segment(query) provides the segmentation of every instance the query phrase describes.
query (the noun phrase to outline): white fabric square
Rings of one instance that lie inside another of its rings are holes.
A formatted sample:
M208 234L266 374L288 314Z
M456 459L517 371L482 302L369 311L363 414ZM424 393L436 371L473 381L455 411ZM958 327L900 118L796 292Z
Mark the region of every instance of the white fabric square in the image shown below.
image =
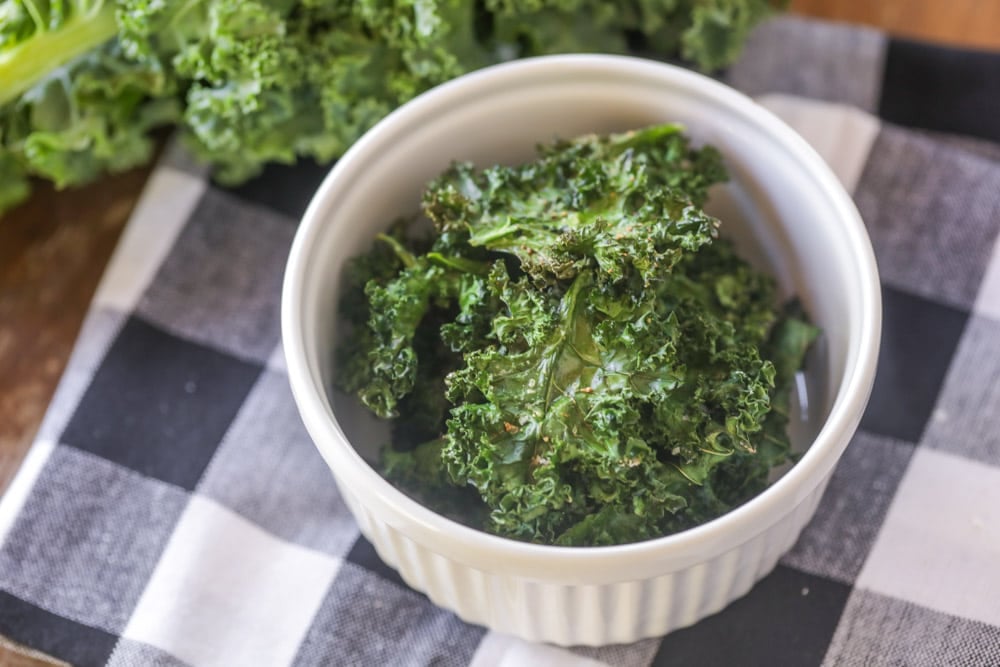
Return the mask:
M338 560L276 538L209 499L194 495L184 512L122 636L159 648L196 667L260 665L278 666L290 664L340 565Z
M52 440L36 440L32 445L7 489L0 498L0 548L15 522L50 456L56 445Z
M152 279L206 188L206 182L202 179L166 166L161 165L152 174L108 265L94 298L94 304L125 312L131 311Z
M534 643L500 633L488 632L484 637L468 667L521 667L527 665L545 665L549 667L603 667L605 663L599 662L590 658L575 654L565 649L551 645Z
M778 94L760 96L757 101L778 116L799 133L820 155L833 171L848 192L853 192L857 185L880 127L880 121L870 114L850 106Z
M287 370L286 359L283 348L283 345L279 342L267 360L267 366L269 370L287 375Z
M901 482L874 547L858 578L858 587L902 599L940 612L996 625L1000 622L1000 469L936 450L918 448Z
M981 283L974 306L974 311L978 314L986 316L1000 322L1000 239L995 244L984 276Z

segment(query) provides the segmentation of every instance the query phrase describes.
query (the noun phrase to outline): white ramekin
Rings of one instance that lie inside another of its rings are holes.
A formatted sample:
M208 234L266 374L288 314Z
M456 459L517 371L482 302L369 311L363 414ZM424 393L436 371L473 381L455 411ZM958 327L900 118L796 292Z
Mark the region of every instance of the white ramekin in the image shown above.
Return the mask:
M290 253L283 291L282 333L291 385L302 417L363 533L407 583L465 620L520 637L566 645L595 645L629 642L686 626L724 607L770 571L811 517L833 469L858 424L874 379L881 320L878 275L869 239L852 201L817 154L784 123L743 95L708 78L664 64L624 57L577 55L531 59L485 69L436 88L396 110L358 141L329 173L306 212ZM338 282L346 259L367 250L374 234L398 217L418 210L421 188L453 160L471 160L483 165L529 159L537 143L587 132L622 130L668 121L681 121L697 141L713 143L724 153L733 181L713 194L714 205L724 216L724 227L774 272L786 293L798 295L824 333L826 370L819 397L825 421L801 460L761 495L718 519L676 535L615 547L571 548L520 543L461 526L421 506L386 482L369 464L384 434L354 404L332 392L332 358L337 325Z

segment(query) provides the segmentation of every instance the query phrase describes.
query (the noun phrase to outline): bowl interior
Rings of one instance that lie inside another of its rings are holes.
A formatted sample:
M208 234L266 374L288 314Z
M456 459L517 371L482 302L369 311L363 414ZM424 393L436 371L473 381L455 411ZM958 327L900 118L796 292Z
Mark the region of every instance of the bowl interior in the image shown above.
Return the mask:
M665 65L628 58L581 56L536 59L490 69L448 83L397 110L359 141L335 167L307 211L289 269L292 279L286 282L285 336L295 390L297 366L310 397L304 416L327 433L338 431L366 460L373 461L388 432L385 427L352 399L332 391L340 277L345 261L368 250L374 235L399 217L417 212L423 187L454 160L469 160L481 166L531 159L537 143L592 132L621 131L663 122L681 122L697 143L711 143L723 152L732 181L714 189L708 209L723 221L723 232L736 242L744 256L776 277L784 297L796 295L824 334L807 363L808 408L803 418L793 422L793 445L802 450L818 436L835 449L807 474L814 484L833 465L861 413L865 396L869 388L879 327L871 305L878 299L873 263L864 252L863 233L853 207L829 171L794 132L747 98L703 77ZM321 436L316 442L338 477L351 471L336 469L338 445ZM804 474L793 483L793 504L811 490ZM827 419L840 403L847 412L827 438ZM777 497L758 508L776 507Z
M822 199L815 186L760 129L742 119L707 106L709 101L669 87L651 87L647 81L618 78L614 80L564 80L507 90L499 89L423 118L377 148L365 146L364 167L332 203L314 256L322 258L312 278L320 283L314 293L319 297L312 349L336 419L356 449L371 462L388 434L384 423L370 417L353 398L332 391L333 351L337 333L335 302L344 261L369 249L373 236L399 217L417 212L423 187L454 160L468 160L482 166L498 163L512 164L532 158L537 143L593 132L616 132L664 122L682 122L697 143L712 143L724 153L731 181L713 189L707 210L723 221L722 233L735 241L744 257L776 277L783 297L797 296L825 334L822 343L814 348L796 398L804 397L792 423L793 446L800 451L809 444L828 413L843 375L848 354L845 266L836 256L824 251L837 224L822 224Z

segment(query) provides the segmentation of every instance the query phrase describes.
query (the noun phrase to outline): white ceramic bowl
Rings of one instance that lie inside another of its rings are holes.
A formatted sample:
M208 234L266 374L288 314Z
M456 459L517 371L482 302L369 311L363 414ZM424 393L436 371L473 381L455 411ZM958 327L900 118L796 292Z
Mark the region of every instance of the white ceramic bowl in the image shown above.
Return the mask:
M746 593L788 550L814 512L834 466L858 424L873 382L880 331L880 297L877 271L869 239L852 201L817 154L791 129L748 98L708 78L664 64L623 57L580 55L531 59L485 69L436 88L395 111L359 140L330 172L306 212L290 254L283 292L282 332L291 386L305 423L365 536L407 583L466 620L531 640L587 645L629 642L692 624ZM543 546L512 541L459 525L425 508L390 485L369 465L385 435L356 404L331 390L339 279L345 260L367 250L375 233L399 216L416 212L422 187L453 160L471 160L481 165L530 159L538 142L590 132L619 131L667 121L681 121L696 141L714 143L724 155L733 181L714 190L711 205L723 217L724 229L774 273L786 294L797 294L824 333L824 354L812 364L822 366L811 399L821 425L801 460L757 498L707 524L671 536L622 546L585 548Z

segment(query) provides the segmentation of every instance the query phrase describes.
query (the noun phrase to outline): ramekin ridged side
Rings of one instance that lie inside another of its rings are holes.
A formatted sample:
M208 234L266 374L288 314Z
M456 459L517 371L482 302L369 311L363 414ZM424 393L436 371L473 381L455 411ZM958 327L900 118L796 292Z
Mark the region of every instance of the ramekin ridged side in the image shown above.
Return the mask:
M815 512L828 477L793 510L751 540L693 566L649 579L633 580L623 571L621 581L602 584L554 584L516 575L485 571L471 564L448 558L391 526L338 482L343 498L358 521L361 531L388 565L396 569L407 584L466 621L521 638L566 646L581 645L596 646L631 642L660 635L691 625L723 608L748 592L754 584L773 570L781 556L788 551Z
M352 146L329 174L305 213L289 257L282 298L282 334L291 387L303 421L335 477L347 505L383 559L398 570L405 581L466 620L521 637L567 645L596 645L627 642L681 628L723 608L771 570L811 517L833 469L859 423L873 383L880 337L881 307L877 268L868 235L853 202L822 159L789 127L745 96L705 77L664 64L624 57L578 55L546 57L506 64L468 75L427 93L396 110ZM375 469L379 441L358 433L351 422L362 412L342 404L331 390L339 273L346 259L361 252L388 221L414 211L422 186L453 158L484 163L522 159L539 140L585 132L622 130L655 122L684 122L697 140L718 145L731 169L735 209L746 229L759 237L777 279L800 298L824 333L827 376L816 405L824 406L825 421L795 465L762 493L722 517L675 535L619 546L570 548L520 543L468 528L431 511L389 484Z

